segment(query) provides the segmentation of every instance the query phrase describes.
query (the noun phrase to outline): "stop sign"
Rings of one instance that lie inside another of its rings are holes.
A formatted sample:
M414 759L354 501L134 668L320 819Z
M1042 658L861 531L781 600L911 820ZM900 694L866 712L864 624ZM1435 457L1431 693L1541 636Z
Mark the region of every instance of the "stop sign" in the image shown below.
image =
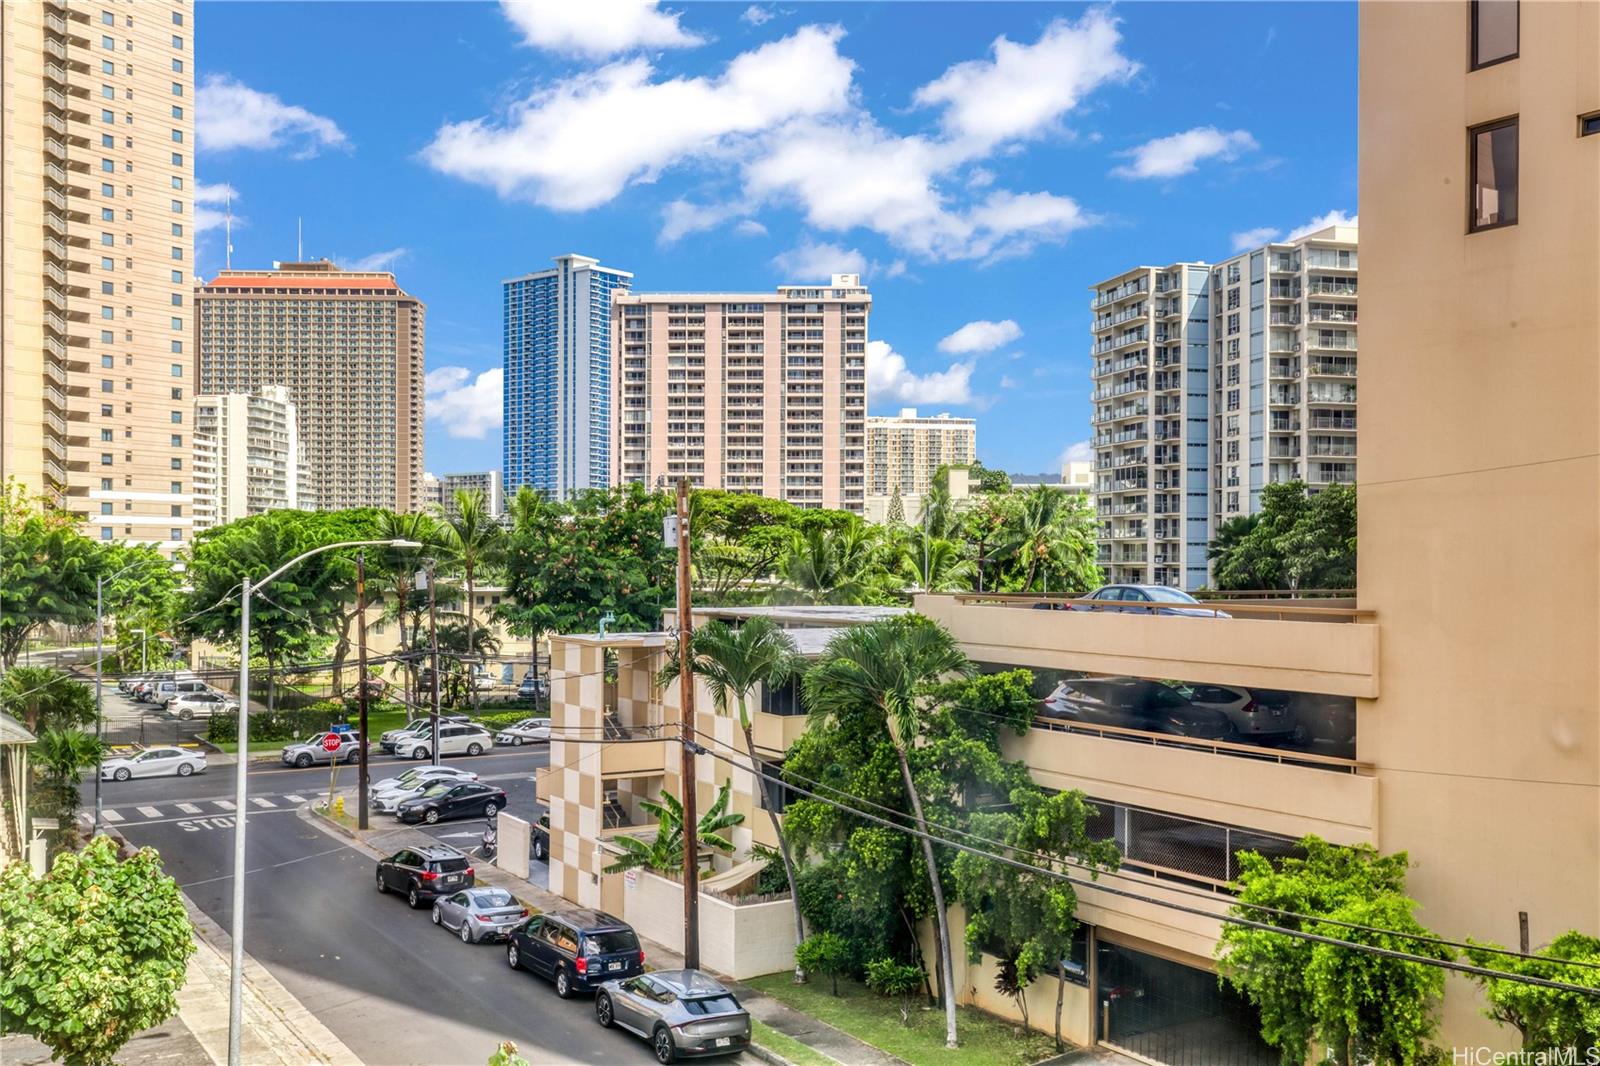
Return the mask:
M341 741L339 735L334 733L328 733L323 737L322 746L324 750L331 753L338 751L341 746Z

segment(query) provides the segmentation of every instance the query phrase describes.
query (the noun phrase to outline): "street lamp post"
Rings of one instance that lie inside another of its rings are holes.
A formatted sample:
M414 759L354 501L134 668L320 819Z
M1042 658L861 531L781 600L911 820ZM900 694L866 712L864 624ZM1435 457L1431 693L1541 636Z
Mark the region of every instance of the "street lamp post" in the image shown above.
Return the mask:
M397 539L348 541L324 545L303 553L284 564L261 580L253 582L247 576L242 581L239 649L240 663L235 805L229 1006L228 1066L242 1066L242 972L244 949L244 892L246 847L249 688L250 596L308 557L328 551L352 547L385 546L400 548L421 548L418 542Z
M93 833L98 834L102 828L102 776L104 747L103 712L103 638L104 634L103 615L103 591L105 584L141 564L142 560L126 565L108 577L103 576L96 577L96 669L95 692L97 756L94 790L94 814Z
M139 634L141 638L141 673L148 673L147 644L147 630L143 628L136 628L129 631Z

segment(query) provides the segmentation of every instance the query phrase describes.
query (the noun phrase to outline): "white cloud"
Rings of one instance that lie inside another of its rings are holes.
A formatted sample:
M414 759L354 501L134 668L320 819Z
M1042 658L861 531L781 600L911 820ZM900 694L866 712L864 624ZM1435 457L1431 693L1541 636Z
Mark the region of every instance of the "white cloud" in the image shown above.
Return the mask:
M1132 159L1132 164L1115 167L1111 173L1115 176L1132 179L1172 178L1193 172L1201 161L1216 158L1227 161L1259 146L1252 135L1244 130L1222 131L1213 126L1206 126L1154 139L1134 148L1117 154Z
M1231 244L1233 252L1239 252L1255 248L1277 238L1281 231L1273 227L1260 227L1242 231L1231 234Z
M987 146L1006 140L1036 136L1049 130L1088 93L1108 82L1128 80L1140 68L1119 50L1121 39L1116 20L1106 9L1095 8L1075 22L1059 18L1050 24L1033 45L1016 43L1001 35L991 44L992 59L966 61L948 68L941 77L915 91L914 103L924 106L945 105L941 123L952 138Z
M207 184L197 183L193 195L195 204L193 226L197 236L215 229L223 228L227 219L227 204L242 197L227 183ZM234 215L232 221L234 228L242 227L246 221L240 216ZM216 205L224 205L221 210Z
M993 184L996 178L995 174L992 170L982 167L976 167L969 174L967 181L967 187L974 189L984 188Z
M1014 320L1007 319L998 322L986 320L980 320L969 322L939 341L937 346L940 351L953 354L959 354L991 351L1015 340L1021 336L1023 331Z
M765 225L753 219L743 219L733 227L733 231L736 235L745 236L763 236L769 233Z
M905 359L885 341L869 341L867 345L867 388L869 400L883 400L914 404L965 404L973 402L971 382L974 365L971 361L952 364L947 370L918 375L910 370Z
M1003 389L1013 389L1017 387L1017 381L1009 375L1002 375L999 381L999 387Z
M797 117L839 113L847 104L854 63L837 52L840 28L811 26L733 58L720 77L681 77L654 82L652 64L642 58L617 63L551 84L513 106L502 121L480 118L443 126L422 155L438 171L494 188L503 197L525 198L558 210L586 210L613 200L630 183L652 181L660 171L689 158L727 152L735 139L752 137Z
M409 254L409 249L404 246L376 252L360 257L344 257L335 255L328 257L342 269L352 271L380 272L389 270L399 261Z
M502 13L518 28L525 44L548 51L597 59L640 48L668 48L697 46L705 40L680 26L680 14L659 10L656 0L607 0L598 8L565 0L501 0Z
M1338 210L1332 210L1321 216L1313 219L1305 224L1290 231L1285 240L1292 241L1308 235L1318 230L1333 226L1358 227L1358 215L1347 215L1343 212Z
M761 26L776 16L774 11L752 3L741 15L741 20L753 26Z
M1058 457L1057 466L1063 466L1069 462L1075 462L1092 461L1094 457L1091 442L1087 440L1083 440L1068 445Z
M668 202L662 212L662 226L657 238L660 244L669 245L690 234L713 229L729 219L743 213L743 209L738 204L698 204L681 199Z
M480 440L485 439L491 431L499 428L503 421L503 371L500 367L485 370L474 377L467 368L447 365L430 371L425 375L425 403L427 420L440 424L451 438Z
M226 75L211 75L197 88L195 114L196 138L201 149L214 153L238 149L272 149L285 146L291 147L295 158L310 158L324 148L342 148L348 145L347 137L334 121L298 106L286 104L275 95L255 90Z
M849 273L866 274L868 266L867 258L857 249L846 249L834 243L818 243L806 238L796 247L778 254L772 261L773 265L783 272L787 281L800 283L827 280L833 273Z

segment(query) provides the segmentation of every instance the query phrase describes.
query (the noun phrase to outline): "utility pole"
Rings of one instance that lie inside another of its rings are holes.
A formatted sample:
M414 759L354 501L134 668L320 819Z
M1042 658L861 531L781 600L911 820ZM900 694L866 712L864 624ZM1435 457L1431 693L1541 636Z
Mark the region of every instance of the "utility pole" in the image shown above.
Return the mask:
M430 714L431 736L431 765L439 766L441 761L440 748L439 692L440 670L436 620L435 563L431 558L427 563L426 575L429 606L429 620L431 655L431 699Z
M365 572L364 567L364 552L358 552L356 563L356 580L358 641L358 693L360 746L358 750L358 828L364 830L368 828L369 787L368 720L369 704L367 668Z
M94 786L94 811L93 834L98 834L102 828L102 790L101 783L104 752L103 701L103 640L104 636L103 613L103 577L96 577L96 653L95 698L97 759Z
M676 499L677 567L677 611L680 694L680 772L684 849L684 968L698 970L698 821L696 795L696 771L694 755L697 745L693 736L694 708L694 686L690 589L691 581L687 478L680 478Z

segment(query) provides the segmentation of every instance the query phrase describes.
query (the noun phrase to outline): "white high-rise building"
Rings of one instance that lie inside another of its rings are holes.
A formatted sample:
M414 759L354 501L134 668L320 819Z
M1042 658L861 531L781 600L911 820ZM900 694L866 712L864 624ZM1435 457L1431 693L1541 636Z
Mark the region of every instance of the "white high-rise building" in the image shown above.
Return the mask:
M903 496L927 494L938 469L943 466L970 465L976 459L976 420L943 413L921 417L915 408L903 408L896 416L869 416L866 421L867 449L867 495L888 497L897 491Z
M438 476L424 472L422 486L422 502L424 506L431 506L447 514L455 512L454 499L458 490L479 492L483 494L490 517L500 518L504 511L504 497L500 470L485 471Z
M276 509L308 508L311 504L301 493L302 462L297 412L286 386L264 386L250 393L198 396L195 401L194 449L195 525L200 530Z

